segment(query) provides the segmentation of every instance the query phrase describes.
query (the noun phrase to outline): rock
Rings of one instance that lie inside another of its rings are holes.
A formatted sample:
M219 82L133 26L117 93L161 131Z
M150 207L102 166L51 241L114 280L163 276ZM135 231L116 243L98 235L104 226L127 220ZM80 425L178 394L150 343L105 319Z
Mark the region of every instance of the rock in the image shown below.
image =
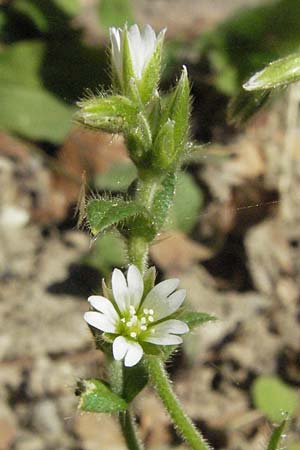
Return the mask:
M116 421L115 418L102 414L91 414L85 413L77 415L75 422L75 430L82 442L82 448L85 450L97 450L101 449L118 450L125 450L126 447Z
M0 450L10 450L11 446L15 439L17 432L17 426L15 417L13 413L6 404L2 403L0 405Z
M51 433L52 436L56 436L61 434L63 430L62 422L58 415L55 403L52 400L46 399L37 402L34 406L32 414L32 424L36 431L42 434L46 433Z

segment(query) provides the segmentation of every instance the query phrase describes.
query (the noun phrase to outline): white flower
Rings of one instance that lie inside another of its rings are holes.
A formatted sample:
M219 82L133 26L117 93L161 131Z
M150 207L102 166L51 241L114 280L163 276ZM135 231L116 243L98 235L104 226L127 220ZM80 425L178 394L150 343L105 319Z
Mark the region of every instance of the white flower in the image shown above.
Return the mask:
M163 38L166 30L162 30L157 37L154 31L150 25L147 25L140 31L138 26L135 24L130 27L127 33L131 60L135 76L137 79L141 79L143 72L151 58L156 48L157 42ZM123 29L112 27L110 30L110 34L112 57L112 61L121 81L123 78L123 46L125 34Z
M112 276L112 289L114 300L113 302L102 296L92 296L87 299L95 310L85 313L84 318L88 324L102 331L113 335L113 355L116 360L124 359L125 366L130 367L135 365L141 360L143 353L142 343L146 342L158 345L174 345L182 343L182 338L178 335L186 333L190 330L184 321L173 319L168 319L183 303L185 296L185 290L181 289L176 291L179 283L179 279L171 279L158 283L143 299L144 284L141 274L135 265L131 265L128 270L127 281L120 269L114 269Z

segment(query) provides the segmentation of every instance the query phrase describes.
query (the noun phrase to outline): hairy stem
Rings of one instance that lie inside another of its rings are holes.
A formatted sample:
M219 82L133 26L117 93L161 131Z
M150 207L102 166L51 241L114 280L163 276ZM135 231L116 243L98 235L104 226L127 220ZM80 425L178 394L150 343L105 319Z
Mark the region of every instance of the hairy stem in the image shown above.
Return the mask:
M148 367L150 378L156 390L168 412L176 428L193 450L211 450L211 448L186 414L183 409L171 386L162 361L156 357L148 356Z
M144 450L144 447L137 435L135 423L135 421L129 410L126 411L119 414L119 421L123 435L124 438L126 443L129 450Z
M134 419L129 409L128 411L120 412L118 417L121 428L122 433L125 441L129 450L144 450L144 446L138 438ZM117 361L112 358L107 358L107 370L111 388L113 392L122 397L123 391L123 364L121 361Z

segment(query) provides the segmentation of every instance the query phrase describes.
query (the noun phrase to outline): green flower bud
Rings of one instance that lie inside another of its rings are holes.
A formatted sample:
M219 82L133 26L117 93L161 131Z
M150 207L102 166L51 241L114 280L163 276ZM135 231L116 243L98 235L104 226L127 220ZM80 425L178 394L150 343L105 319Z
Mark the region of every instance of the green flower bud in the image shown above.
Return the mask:
M269 89L278 87L286 85L300 80L300 54L293 54L295 55L290 55L284 58L282 58L271 63L262 70L258 72L247 81L243 86L244 89L248 91Z
M116 94L115 96L101 97L80 101L78 105L80 109L75 116L75 120L76 120L87 127L94 129L99 129L111 133L127 133L131 127L135 126L137 122L138 112L137 107L127 98Z
M187 142L189 129L190 105L190 87L186 67L183 66L182 74L180 79L166 106L162 121L170 119L174 122L174 151L175 155L180 155L184 150Z
M148 102L154 94L158 84L160 75L162 46L165 32L163 29L157 37L151 26L147 25L140 31L137 25L133 25L128 30L126 26L123 30L118 28L110 28L112 70L115 86L125 95L132 95L132 90L130 83L133 78L136 82L140 99L144 104Z
M174 120L168 119L166 123L162 126L160 131L158 134L154 143L153 154L153 165L157 168L164 170L169 168L174 161L175 157L174 134L174 130L175 124Z

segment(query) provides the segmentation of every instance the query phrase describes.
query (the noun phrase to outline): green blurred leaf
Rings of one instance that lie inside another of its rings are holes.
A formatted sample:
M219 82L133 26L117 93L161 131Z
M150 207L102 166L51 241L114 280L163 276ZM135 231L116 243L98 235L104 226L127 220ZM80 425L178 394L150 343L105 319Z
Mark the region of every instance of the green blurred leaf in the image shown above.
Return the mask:
M287 445L286 450L300 450L300 442L293 442L295 443L290 443L292 444Z
M195 182L192 176L187 173L181 172L178 177L174 201L169 213L167 224L167 228L178 229L187 233L191 231L197 222L203 203L203 196L201 191Z
M62 11L71 16L77 15L80 11L80 1L78 0L52 0Z
M1 106L0 127L31 139L47 140L56 143L60 143L69 131L74 110L58 99L44 88L39 75L39 71L42 64L45 48L40 42L29 41L31 42L22 42L12 45L0 54L0 100Z
M211 79L213 84L226 95L235 95L244 81L252 74L271 61L297 51L300 47L300 29L299 25L300 9L300 2L293 0L281 0L257 6L253 8L241 9L215 29L203 34L192 44L194 51L200 53L202 61L207 60L212 72Z
M83 259L83 263L87 264L97 269L103 274L107 277L111 272L112 268L125 266L126 262L126 253L125 244L117 232L107 232L101 236L96 239L90 251L87 256Z
M144 207L132 201L125 201L119 198L114 199L96 199L88 201L87 210L87 218L90 229L93 235L95 235L114 225L118 225L128 219L133 218L139 215L148 215Z
M283 414L293 415L299 400L299 396L296 391L281 381L278 377L272 376L259 376L254 382L252 388L252 395L255 406L259 409L271 420L277 422L281 422Z
M102 174L95 175L94 182L95 187L99 190L107 190L113 192L125 192L133 181L137 178L137 171L135 165L130 161L124 161L112 164L108 171Z
M48 31L48 17L44 13L40 6L36 1L26 0L15 0L13 6L16 12L21 13L29 18L37 28L39 30L42 32Z
M132 401L146 385L148 381L148 373L143 364L139 362L139 364L133 367L129 368L124 367L123 372L124 377L123 382L123 397L128 403Z
M272 62L262 70L258 72L254 75L245 83L244 82L243 88L248 91L270 89L278 87L283 86L296 82L300 80L300 54L294 54L278 60Z
M130 24L134 23L134 18L132 5L130 0L101 0L99 8L99 15L101 23L106 29L111 26L118 27L123 27L125 23Z
M183 321L189 326L190 330L191 330L208 322L212 322L217 320L217 318L207 313L200 312L186 311L182 311L176 318Z
M279 426L274 429L271 435L268 445L267 450L279 450L281 442L283 435L284 430L286 425L286 420L283 420Z
M127 409L128 405L126 401L111 391L108 386L98 379L92 378L90 379L82 380L78 383L78 387L76 392L80 395L80 400L79 407L82 411L102 413L110 413L124 411Z

